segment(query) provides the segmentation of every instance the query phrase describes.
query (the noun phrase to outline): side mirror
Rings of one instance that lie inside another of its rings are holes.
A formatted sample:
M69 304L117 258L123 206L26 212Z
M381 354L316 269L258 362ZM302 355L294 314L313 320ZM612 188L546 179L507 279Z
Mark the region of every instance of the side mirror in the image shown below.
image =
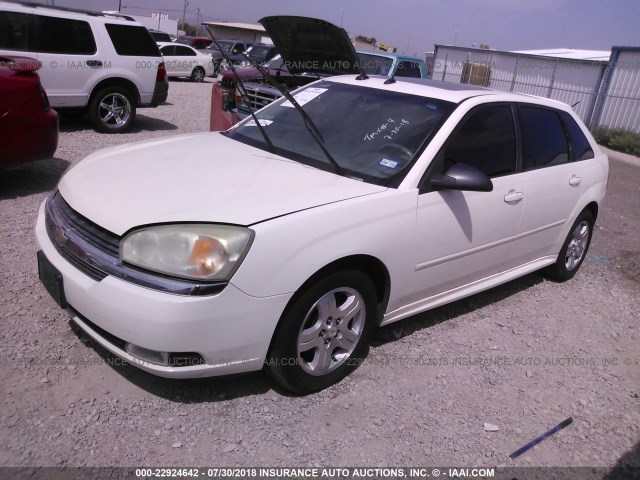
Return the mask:
M432 178L431 183L432 187L439 190L452 190L475 191L489 192L493 190L493 185L491 179L484 173L474 167L464 163L457 163L452 166L444 174L437 174Z

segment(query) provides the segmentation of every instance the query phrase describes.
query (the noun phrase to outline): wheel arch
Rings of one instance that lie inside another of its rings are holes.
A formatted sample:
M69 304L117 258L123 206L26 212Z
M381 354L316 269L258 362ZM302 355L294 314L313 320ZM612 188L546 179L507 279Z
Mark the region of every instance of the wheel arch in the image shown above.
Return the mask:
M352 255L338 259L328 264L317 271L313 274L300 286L289 300L279 319L271 339L267 356L272 349L274 340L276 338L284 318L293 304L310 286L314 284L321 278L334 273L347 270L356 270L365 273L371 280L376 291L377 310L376 315L376 325L379 325L382 320L389 298L390 292L390 274L385 264L380 260L374 256L363 254Z
M588 211L592 214L594 219L594 224L597 219L599 208L598 204L594 201L593 201L588 204L585 207L582 211Z
M141 97L138 89L135 84L131 81L127 79L119 77L115 77L113 78L108 78L102 80L94 86L89 97L89 105L97 93L104 88L109 87L122 87L128 90L132 95L135 102L136 107L141 104Z

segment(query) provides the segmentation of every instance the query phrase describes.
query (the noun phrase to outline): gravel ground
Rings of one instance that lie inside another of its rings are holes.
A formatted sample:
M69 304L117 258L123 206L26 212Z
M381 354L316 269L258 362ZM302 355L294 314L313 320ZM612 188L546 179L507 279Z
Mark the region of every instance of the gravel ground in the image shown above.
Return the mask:
M69 163L101 147L155 137L208 130L210 85L173 81L170 86L169 105L140 111L135 131L121 136L97 134L83 121L62 119L59 147L55 158L0 173L0 232L4 247L0 255L0 402L0 466L418 466L576 466L611 467L625 463L640 466L640 344L639 340L640 234L639 202L640 163L613 160L608 194L589 255L576 279L559 285L534 274L470 298L409 319L397 327L382 329L367 362L339 385L306 397L287 396L260 372L239 377L181 381L158 378L121 363L71 328L66 313L58 308L38 281L33 230L38 207ZM574 423L514 461L507 455L571 415ZM485 431L485 422L498 426L498 431Z

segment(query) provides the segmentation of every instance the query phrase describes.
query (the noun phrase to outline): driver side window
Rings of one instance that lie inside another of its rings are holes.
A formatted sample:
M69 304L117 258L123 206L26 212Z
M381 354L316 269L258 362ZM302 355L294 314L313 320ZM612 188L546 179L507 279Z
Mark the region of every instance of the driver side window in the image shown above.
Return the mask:
M453 164L463 162L476 168L490 177L505 175L515 172L517 156L514 120L511 107L507 105L480 107L463 121L461 126L452 136L439 154L439 160L443 162L443 173Z

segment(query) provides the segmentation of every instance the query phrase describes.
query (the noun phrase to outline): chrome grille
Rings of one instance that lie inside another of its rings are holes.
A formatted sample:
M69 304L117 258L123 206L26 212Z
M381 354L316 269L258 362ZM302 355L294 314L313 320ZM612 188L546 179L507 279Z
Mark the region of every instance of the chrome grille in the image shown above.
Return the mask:
M250 103L250 107L254 110L258 110L278 99L280 95L259 89L245 88L246 95Z
M105 260L110 263L116 263L119 259L119 237L90 221L72 209L62 197L57 190L49 198L46 205L45 219L48 236L60 254L77 268L90 277L99 281L106 277L107 273L101 267ZM96 258L95 251L100 252L101 259Z

